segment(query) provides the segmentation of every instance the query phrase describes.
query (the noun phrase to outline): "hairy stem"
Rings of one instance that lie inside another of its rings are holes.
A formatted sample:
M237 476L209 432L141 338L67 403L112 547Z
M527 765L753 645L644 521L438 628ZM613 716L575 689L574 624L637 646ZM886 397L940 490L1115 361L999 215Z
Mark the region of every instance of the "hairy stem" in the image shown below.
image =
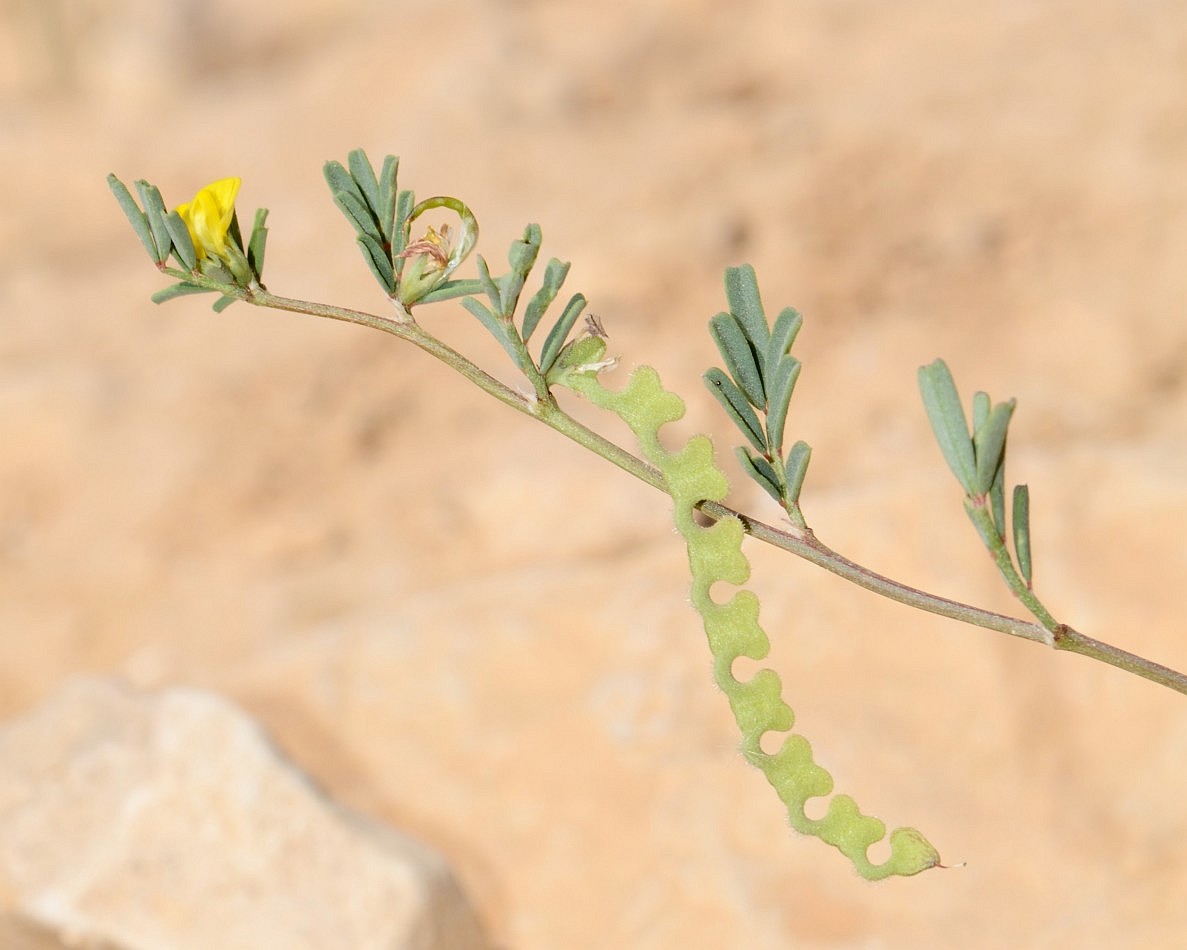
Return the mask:
M1092 638L1051 620L1051 626L1007 616L922 591L881 575L847 559L818 540L809 528L779 529L719 503L705 501L698 508L711 519L737 518L750 536L795 555L886 598L954 620L1033 641L1090 657L1187 695L1187 675ZM259 306L348 322L377 329L407 341L446 364L482 390L509 407L534 418L653 487L666 492L665 480L659 470L577 421L561 409L549 392L547 398L521 393L497 379L422 328L407 310L394 301L395 311L391 317L274 295L266 290L218 288L224 292ZM1040 604L1041 616L1050 617Z

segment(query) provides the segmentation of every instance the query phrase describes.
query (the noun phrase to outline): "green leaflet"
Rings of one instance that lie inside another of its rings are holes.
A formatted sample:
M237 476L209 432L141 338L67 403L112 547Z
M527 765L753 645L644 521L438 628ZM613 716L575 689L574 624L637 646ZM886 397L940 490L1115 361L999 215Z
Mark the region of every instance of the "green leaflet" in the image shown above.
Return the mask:
M781 697L781 680L773 670L763 669L747 682L736 680L731 665L740 655L761 661L769 651L769 640L758 623L759 601L753 592L741 589L726 603L715 602L710 595L711 585L722 580L738 586L749 580L750 566L742 551L743 527L737 518L722 519L705 528L694 520L694 506L705 500L721 501L729 490L725 475L714 465L711 441L706 436L693 436L680 451L668 452L659 441L660 427L683 416L685 405L677 395L664 389L657 373L648 366L637 369L625 390L617 393L604 388L593 373L568 375L564 382L599 407L614 412L628 424L640 442L646 458L662 472L674 502L674 520L687 545L692 579L691 601L701 615L713 659L716 683L725 692L742 735L744 757L763 772L787 807L791 825L801 833L815 836L844 852L864 879L878 880L895 875L912 875L939 865L939 853L915 828L899 828L890 833L890 857L882 864L872 864L867 857L868 847L885 837L886 827L878 818L862 815L853 799L840 793L832 798L824 818L810 819L803 810L807 799L832 793L833 777L814 762L809 742L800 735L788 735L777 754L766 754L759 744L765 731L788 732L794 723L794 713Z

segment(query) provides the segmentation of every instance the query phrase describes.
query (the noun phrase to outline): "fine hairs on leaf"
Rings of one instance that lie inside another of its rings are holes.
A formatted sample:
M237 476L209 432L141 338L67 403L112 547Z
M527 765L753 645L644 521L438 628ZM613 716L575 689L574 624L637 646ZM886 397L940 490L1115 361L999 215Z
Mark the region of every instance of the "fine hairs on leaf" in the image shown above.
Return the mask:
M113 174L108 185L156 269L175 282L152 296L157 303L195 293L216 293L216 311L236 301L356 324L387 333L440 360L488 396L575 442L673 500L675 524L686 545L692 581L691 599L703 622L717 683L730 703L747 759L762 771L785 805L792 828L839 848L867 880L914 874L939 865L937 850L914 828L899 828L889 834L889 855L880 865L870 861L868 849L887 835L882 821L862 814L848 794L832 795L833 782L802 735L790 733L795 717L781 694L781 678L769 668L742 682L731 671L739 656L762 661L770 649L754 592L743 588L722 604L709 595L714 584L744 585L749 580L749 563L740 548L744 535L771 544L877 594L914 608L1094 659L1187 695L1185 674L1090 637L1055 619L1034 590L1028 486L1013 487L1007 527L1006 456L1015 403L976 393L967 417L952 372L940 358L918 369L919 389L938 447L964 494L960 500L1003 580L1034 619L1011 617L916 589L853 562L819 541L798 505L812 449L802 439L784 447L789 406L802 365L790 352L803 322L796 310L784 308L769 322L751 266L728 267L724 280L728 308L708 321L724 365L707 369L702 379L742 436L736 452L743 471L777 502L790 526L778 527L723 505L728 487L705 436L695 436L676 452L660 443L660 429L684 414L684 403L645 366L618 393L602 386L597 375L614 364L601 322L587 314L584 331L573 333L588 301L578 292L558 306L570 264L549 258L534 292L527 287L543 244L540 228L530 223L510 247L506 274L492 274L486 258L478 257L476 276L452 276L477 245L478 220L461 199L442 195L416 202L412 191L396 189L397 158L387 155L378 173L360 149L341 162L326 162L324 176L386 298L383 314L278 296L260 281L267 235L266 210L258 211L245 249L233 205L240 179L224 179L200 190L192 203L169 210L154 185L138 180L135 195ZM437 337L419 321L422 309L454 297L498 341L529 385L529 392L503 382ZM568 387L627 423L641 447L642 458L593 430L566 412L552 390ZM451 226L411 231L419 217L434 208L456 217L456 234ZM766 732L787 733L778 752L766 753L760 742ZM823 818L808 817L806 802L831 795ZM527 345L542 338L536 357Z

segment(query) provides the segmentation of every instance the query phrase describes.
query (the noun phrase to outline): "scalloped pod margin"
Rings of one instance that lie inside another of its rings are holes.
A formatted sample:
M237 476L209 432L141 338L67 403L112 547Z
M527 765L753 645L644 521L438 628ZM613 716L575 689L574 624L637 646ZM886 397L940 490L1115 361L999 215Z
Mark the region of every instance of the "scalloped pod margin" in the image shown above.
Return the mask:
M724 518L707 527L697 524L693 512L702 500L721 501L729 491L726 477L714 464L711 441L703 435L694 436L678 451L668 453L659 440L660 427L683 416L686 407L678 395L664 389L655 369L639 367L624 390L616 392L604 388L594 374L570 375L564 382L599 407L619 415L635 433L646 458L662 472L674 503L674 523L687 544L692 580L691 598L702 619L714 662L715 680L726 695L742 735L744 757L763 772L788 809L790 824L799 832L817 837L845 853L863 879L874 880L915 874L939 865L938 851L914 828L899 828L890 833L890 858L876 865L867 858L868 848L886 835L884 822L861 813L853 799L844 794L833 797L823 818L811 819L803 811L807 799L832 793L832 775L814 762L810 745L801 735L788 735L778 752L768 755L759 745L766 731L788 732L794 723L794 714L781 695L782 682L774 671L764 668L744 683L732 675L733 662L741 655L759 661L769 653L769 640L758 622L759 600L753 592L740 589L726 604L713 601L709 591L718 580L739 586L748 580L751 568L742 550L743 528L738 518Z

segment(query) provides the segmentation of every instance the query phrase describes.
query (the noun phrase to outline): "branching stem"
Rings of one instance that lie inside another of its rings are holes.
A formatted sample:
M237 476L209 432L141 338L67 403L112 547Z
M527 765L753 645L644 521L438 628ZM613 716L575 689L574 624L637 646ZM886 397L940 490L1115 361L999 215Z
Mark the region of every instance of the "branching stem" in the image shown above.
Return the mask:
M1187 695L1187 675L1087 636L1055 621L1039 603L1037 612L1028 598L1025 604L1046 622L1021 620L925 592L883 576L848 559L825 545L807 528L780 529L715 502L703 502L699 510L714 520L729 517L738 518L748 535L793 554L884 597L930 613L1090 657ZM396 310L391 317L275 295L262 289L231 289L218 285L218 290L258 306L343 321L377 329L407 341L442 361L496 400L541 422L655 488L666 492L663 476L656 468L580 423L561 409L550 393L525 395L500 381L425 330L408 311L393 301Z

